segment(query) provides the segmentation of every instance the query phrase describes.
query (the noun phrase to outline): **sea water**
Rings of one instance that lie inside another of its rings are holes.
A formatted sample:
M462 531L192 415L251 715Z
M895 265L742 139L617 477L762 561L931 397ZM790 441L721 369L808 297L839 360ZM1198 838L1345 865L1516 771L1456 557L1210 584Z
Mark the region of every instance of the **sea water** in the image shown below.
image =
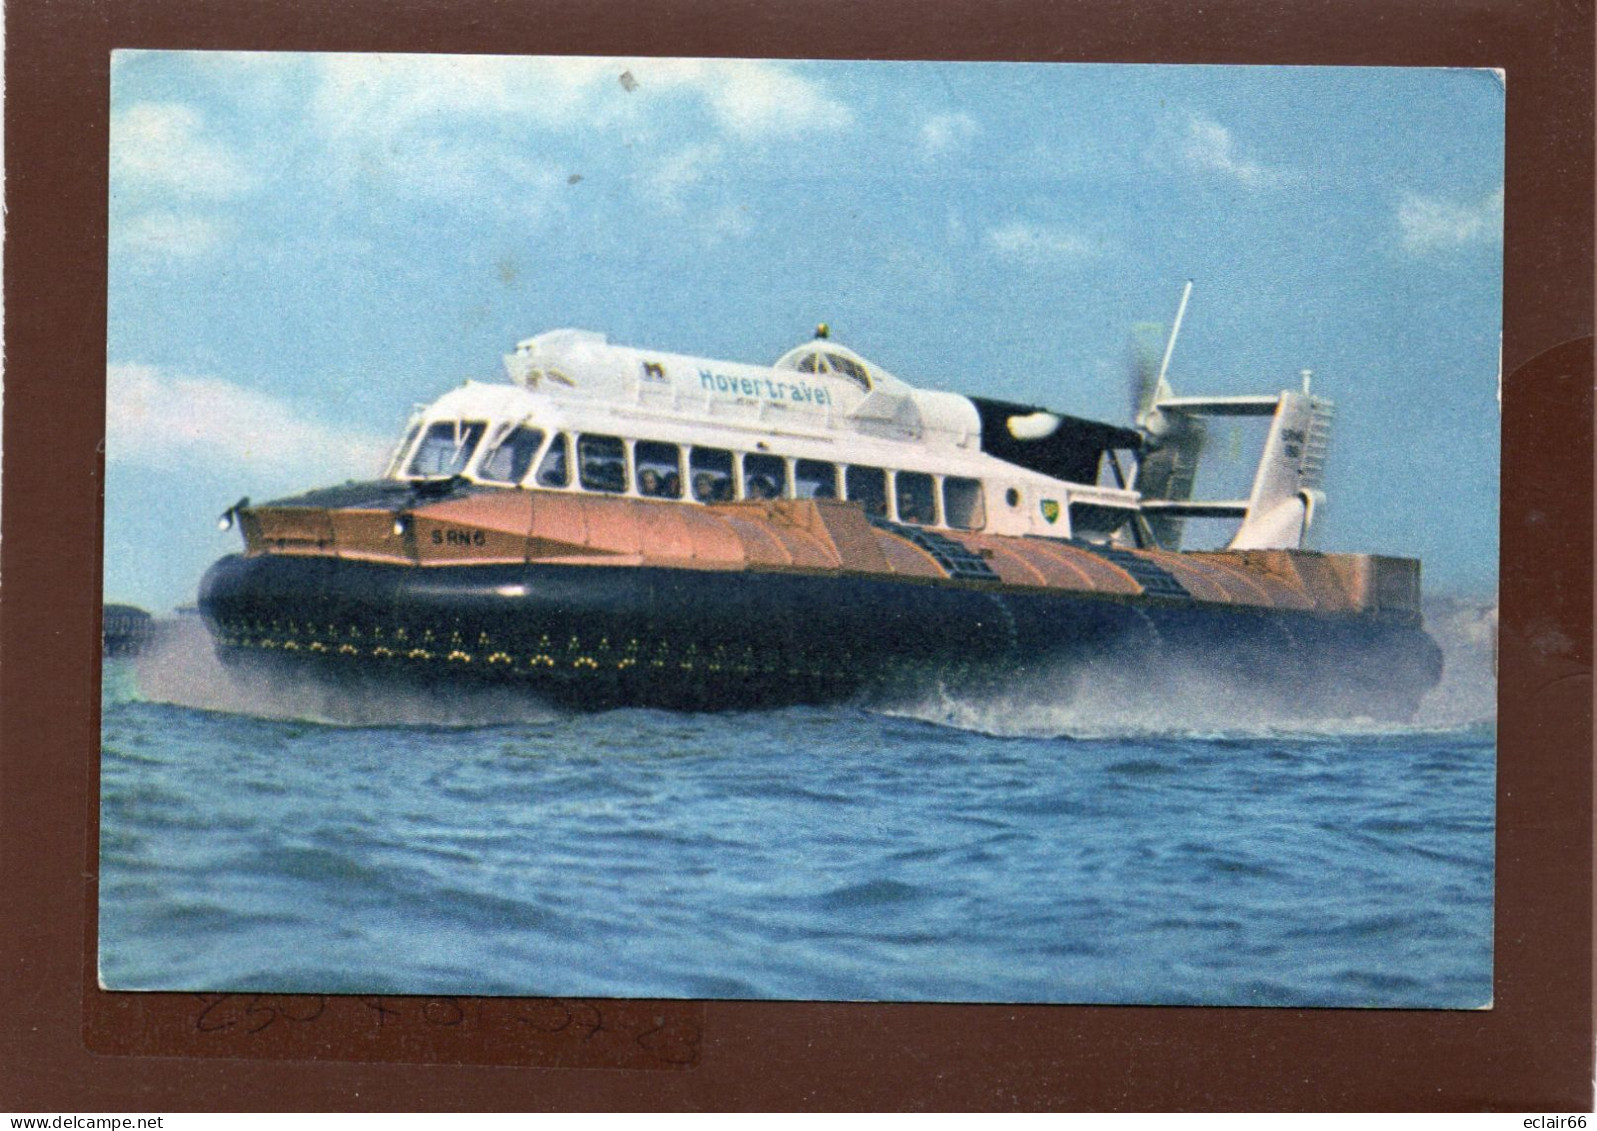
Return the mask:
M514 694L354 697L335 688L257 688L220 670L196 625L138 662L108 661L104 680L99 925L101 982L114 989L651 997L1478 1008L1490 1004L1495 756L1489 647L1476 614L1454 608L1441 628L1449 674L1410 726L1252 717L1245 689L1192 686L1139 699L1125 681L1036 680L988 698L708 715L627 710L575 715Z

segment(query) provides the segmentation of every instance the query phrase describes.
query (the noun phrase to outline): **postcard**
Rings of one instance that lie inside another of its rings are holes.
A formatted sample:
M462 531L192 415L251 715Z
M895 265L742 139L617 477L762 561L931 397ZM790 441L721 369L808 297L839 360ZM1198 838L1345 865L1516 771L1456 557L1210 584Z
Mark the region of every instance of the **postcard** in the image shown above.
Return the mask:
M98 970L103 989L217 993L1483 1009L1492 1006L1505 83L1494 70L119 51L112 58Z

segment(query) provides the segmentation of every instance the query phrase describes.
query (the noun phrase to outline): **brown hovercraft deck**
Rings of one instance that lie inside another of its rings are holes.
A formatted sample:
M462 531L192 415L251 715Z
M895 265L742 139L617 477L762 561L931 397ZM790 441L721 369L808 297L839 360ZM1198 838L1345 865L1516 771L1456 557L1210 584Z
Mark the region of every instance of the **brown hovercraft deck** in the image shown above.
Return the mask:
M1069 540L941 531L873 520L854 502L787 500L694 506L652 500L491 487L454 480L417 486L389 481L353 484L238 510L247 550L216 562L202 583L200 605L219 652L230 664L312 670L333 677L516 684L556 701L583 708L646 705L693 709L738 709L916 693L941 685L1008 679L1046 665L1155 667L1160 660L1190 660L1289 703L1296 713L1406 718L1440 675L1440 652L1421 627L1416 560L1287 550L1168 552L1121 549Z

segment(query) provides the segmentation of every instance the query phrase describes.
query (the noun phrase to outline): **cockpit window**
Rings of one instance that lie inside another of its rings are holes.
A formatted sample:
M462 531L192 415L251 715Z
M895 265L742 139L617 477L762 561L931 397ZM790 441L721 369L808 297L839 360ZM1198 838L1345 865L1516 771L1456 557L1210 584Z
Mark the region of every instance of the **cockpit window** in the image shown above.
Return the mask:
M384 473L384 478L391 478L397 475L402 461L411 448L421 429L420 423L416 423L409 427L403 439L392 453Z
M865 368L857 362L845 356L834 353L828 353L826 357L832 371L849 378L866 391L870 391L871 387L869 376Z
M818 354L810 353L799 360L796 369L801 372L812 373L826 372Z
M429 426L408 467L406 474L413 477L439 478L461 474L469 463L486 427L485 422L439 421Z
M482 462L478 473L481 478L498 482L519 483L525 476L544 439L543 431L518 425L507 435Z

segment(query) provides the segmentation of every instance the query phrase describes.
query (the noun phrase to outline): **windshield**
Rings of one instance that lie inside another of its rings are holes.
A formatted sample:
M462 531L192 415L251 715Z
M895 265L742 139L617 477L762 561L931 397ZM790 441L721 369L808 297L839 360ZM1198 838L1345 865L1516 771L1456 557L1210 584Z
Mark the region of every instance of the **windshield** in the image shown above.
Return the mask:
M469 463L486 427L485 422L441 421L430 424L405 473L412 477L446 477L461 474Z
M410 450L420 431L421 427L418 422L408 427L404 437L399 444L393 451L383 473L385 478L393 478L398 476L400 464L404 457Z
M526 474L544 439L543 431L523 426L517 426L483 459L478 475L483 479L498 482L519 483Z

